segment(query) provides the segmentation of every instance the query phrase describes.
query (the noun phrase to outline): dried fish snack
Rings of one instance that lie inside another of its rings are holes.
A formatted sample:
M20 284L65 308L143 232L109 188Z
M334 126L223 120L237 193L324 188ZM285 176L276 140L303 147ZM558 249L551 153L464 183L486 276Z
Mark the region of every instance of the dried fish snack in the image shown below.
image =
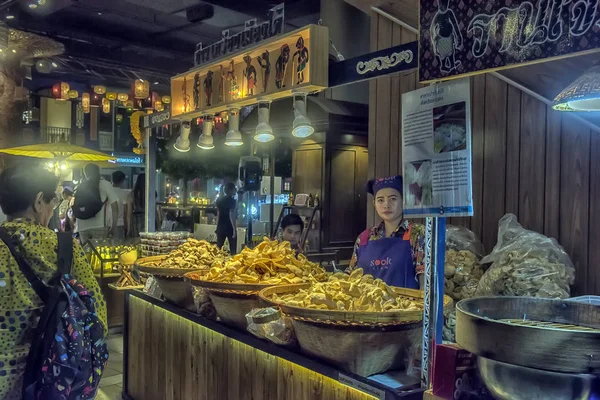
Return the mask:
M225 260L214 260L208 270L191 273L186 276L192 279L228 283L265 284L285 284L304 283L313 280L319 281L327 279L328 273L316 263L309 262L304 255L297 255L288 242L279 242L265 238L255 249L244 248L241 253Z
M464 299L473 297L477 288L480 279L484 272L475 254L467 250L462 250L458 251L450 249L446 251L445 260L445 293L450 296L453 300L458 301Z
M276 303L280 303L294 307L328 310L367 312L400 311L412 311L423 310L423 303L412 300L397 293L380 279L376 279L371 275L365 275L361 268L353 271L350 275L340 272L334 274L325 282L315 282L308 288L295 293L278 295L274 294L271 299Z
M215 262L222 261L229 257L227 253L206 241L193 239L188 240L166 256L167 257L155 266L161 268L199 269L207 268Z

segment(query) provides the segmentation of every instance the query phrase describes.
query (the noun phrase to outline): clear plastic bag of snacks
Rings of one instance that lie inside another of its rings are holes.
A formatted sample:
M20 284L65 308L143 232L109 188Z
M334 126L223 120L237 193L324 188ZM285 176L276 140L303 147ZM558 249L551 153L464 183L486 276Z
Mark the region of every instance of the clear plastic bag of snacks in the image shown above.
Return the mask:
M248 331L257 337L266 339L279 345L291 345L295 344L296 340L291 320L283 315L278 308L269 307L265 308L254 309L246 314L247 326Z
M499 222L498 241L492 252L479 262L483 263L492 263L491 267L486 271L479 282L475 296L522 296L556 298L568 298L570 294L570 285L574 284L575 274L575 269L569 257L563 248L557 241L542 234L524 229L518 222L516 216L507 213Z

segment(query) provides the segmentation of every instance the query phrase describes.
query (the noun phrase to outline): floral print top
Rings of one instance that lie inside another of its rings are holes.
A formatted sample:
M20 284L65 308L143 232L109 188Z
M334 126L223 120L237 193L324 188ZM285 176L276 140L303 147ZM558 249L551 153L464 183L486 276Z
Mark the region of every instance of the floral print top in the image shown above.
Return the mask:
M414 262L417 276L424 273L425 238L425 233L424 226L419 224L410 224L407 220L403 220L392 234L390 237L403 237L406 231L411 230L411 242L413 262ZM385 232L385 227L384 222L382 222L370 229L369 241L382 239L386 237ZM345 271L349 273L356 268L358 260L357 254L360 247L360 235L355 242L353 254L349 266Z
M21 400L23 375L33 333L41 313L42 303L20 270L17 263L4 243L0 242L0 399L11 400ZM20 242L17 248L29 263L40 279L46 282L55 274L57 266L58 239L55 232L28 219L17 219L1 224L13 237L17 236ZM74 240L73 245L73 263L71 269L71 275L85 286L96 301L97 312L104 326L105 335L107 331L106 304L90 265L80 244Z

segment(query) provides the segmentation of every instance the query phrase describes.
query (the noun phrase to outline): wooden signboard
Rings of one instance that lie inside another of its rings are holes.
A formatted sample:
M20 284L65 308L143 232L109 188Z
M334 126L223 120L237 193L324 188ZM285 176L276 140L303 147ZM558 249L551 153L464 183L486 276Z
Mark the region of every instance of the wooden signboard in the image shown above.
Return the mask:
M453 1L449 0L420 0L419 78L422 83L502 69L564 57L600 49L600 2L596 0L567 1L563 0L514 0L492 1L470 0Z
M358 82L408 70L413 69L417 67L417 42L415 41L366 54L329 65L329 87L334 87Z
M329 39L328 30L325 26L309 25L295 31L264 41L257 45L218 62L192 69L171 79L172 116L181 119L195 118L205 114L214 114L234 107L238 108L256 103L259 99L272 100L291 96L294 91L316 92L328 88L328 71Z

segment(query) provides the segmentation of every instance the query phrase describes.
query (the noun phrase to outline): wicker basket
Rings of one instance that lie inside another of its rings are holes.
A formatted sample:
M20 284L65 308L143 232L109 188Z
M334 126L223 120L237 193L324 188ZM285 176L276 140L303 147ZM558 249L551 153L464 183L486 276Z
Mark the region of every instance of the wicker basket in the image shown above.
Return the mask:
M258 292L263 289L274 285L260 284L239 284L215 282L203 280L193 279L186 275L184 278L190 285L204 288L208 293L211 300L216 310L217 315L222 322L242 330L246 330L247 323L245 315L253 309L260 307L261 302L258 296Z
M295 335L303 352L313 357L319 358L343 369L365 377L391 370L405 369L407 363L409 348L414 344L419 345L422 337L422 330L421 323L407 323L394 326L374 327L326 324L313 321L305 321L298 319L292 319Z
M422 311L364 312L350 312L331 310L322 310L292 307L273 301L270 297L274 294L292 293L308 288L310 284L297 284L268 288L261 291L259 296L263 305L277 306L292 320L295 333L302 351L310 356L320 358L345 370L364 376L368 376L394 369L401 369L406 366L410 345L420 345L422 333ZM393 288L398 294L413 300L423 300L423 291L401 288ZM453 303L450 297L444 296L445 308Z
M165 299L170 302L180 307L190 311L197 312L194 300L192 289L184 280L183 277L174 277L154 276L160 288Z
M196 308L194 304L193 293L191 288L184 280L183 275L196 270L178 268L167 268L155 267L156 263L162 262L167 256L164 255L160 256L155 256L138 259L135 264L139 271L153 275L157 282L166 300L190 311L197 312Z
M163 255L161 256L156 256L148 257L137 260L135 264L140 271L153 275L156 277L183 277L186 273L196 271L207 268L208 267L198 266L199 267L194 269L184 268L170 268L158 267L154 265L161 262L168 256Z

